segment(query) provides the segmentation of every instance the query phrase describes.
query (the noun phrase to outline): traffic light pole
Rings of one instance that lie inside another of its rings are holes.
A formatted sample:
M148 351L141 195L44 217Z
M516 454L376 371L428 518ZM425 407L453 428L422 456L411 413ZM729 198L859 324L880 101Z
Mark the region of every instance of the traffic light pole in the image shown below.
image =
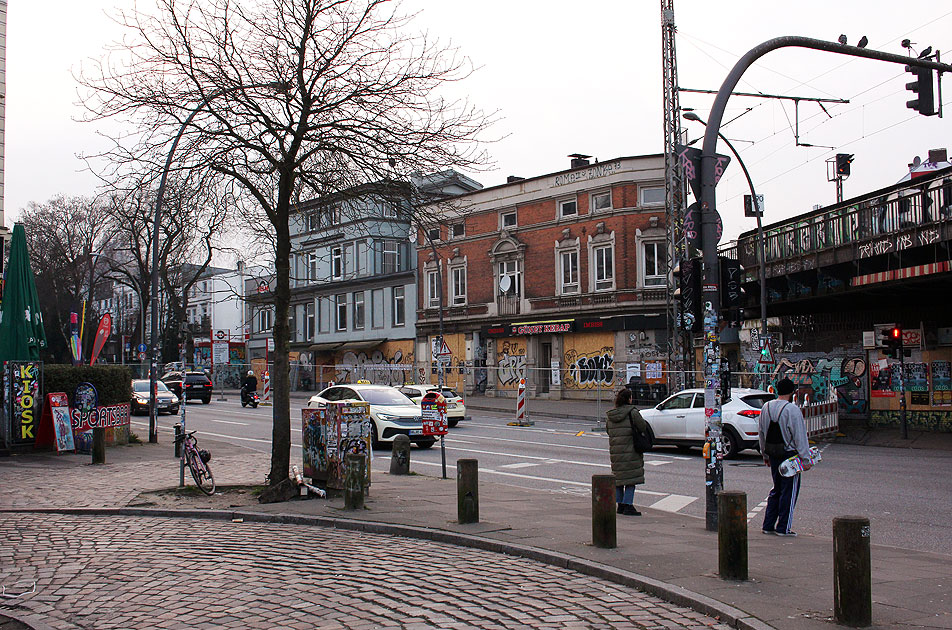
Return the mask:
M900 382L900 413L901 439L908 439L908 433L906 411L905 371L904 359L905 355L901 329L898 340L897 349L900 361L900 372L899 376Z
M706 530L717 531L717 493L723 488L721 402L718 389L719 381L717 372L720 364L719 332L719 282L717 262L717 220L715 184L724 166L715 154L719 131L729 98L746 70L758 59L771 51L787 47L799 47L943 71L952 71L952 66L922 59L911 59L904 56L799 36L788 36L771 39L756 46L739 59L724 81L715 98L705 130L701 161L701 237L703 268L702 294L704 343L703 363L705 383L705 414L707 421L707 440L705 446Z

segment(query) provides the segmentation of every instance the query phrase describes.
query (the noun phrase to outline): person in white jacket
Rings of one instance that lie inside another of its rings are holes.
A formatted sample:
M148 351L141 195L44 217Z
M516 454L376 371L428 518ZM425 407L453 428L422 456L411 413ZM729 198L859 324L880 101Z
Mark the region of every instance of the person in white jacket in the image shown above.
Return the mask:
M768 496L762 529L763 533L781 536L796 536L792 529L793 518L800 487L800 473L788 478L780 474L779 467L787 459L798 454L804 461L804 470L811 468L809 445L804 418L800 410L791 400L796 387L790 379L784 377L776 384L777 398L764 404L759 417L759 443L765 464L770 467L774 485Z

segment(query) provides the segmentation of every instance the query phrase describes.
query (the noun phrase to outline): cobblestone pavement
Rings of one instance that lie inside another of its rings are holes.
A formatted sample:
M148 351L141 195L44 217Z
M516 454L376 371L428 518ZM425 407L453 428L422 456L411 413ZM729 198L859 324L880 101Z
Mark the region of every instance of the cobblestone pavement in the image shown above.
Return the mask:
M27 611L41 617L54 628L352 628L356 629L547 628L571 629L592 628L728 628L703 615L613 583L528 560L477 550L392 536L303 526L159 518L7 513L0 516L0 583L17 586L37 582L36 593L15 600Z

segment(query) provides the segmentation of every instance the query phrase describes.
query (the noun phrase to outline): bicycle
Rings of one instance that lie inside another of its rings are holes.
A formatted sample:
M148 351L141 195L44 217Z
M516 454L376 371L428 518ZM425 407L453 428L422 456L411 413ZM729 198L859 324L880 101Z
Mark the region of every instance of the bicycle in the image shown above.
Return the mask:
M183 445L185 461L198 488L207 495L212 495L215 491L215 482L211 471L208 465L211 455L209 451L204 449L198 449L197 440L193 435L197 432L193 431L177 438Z

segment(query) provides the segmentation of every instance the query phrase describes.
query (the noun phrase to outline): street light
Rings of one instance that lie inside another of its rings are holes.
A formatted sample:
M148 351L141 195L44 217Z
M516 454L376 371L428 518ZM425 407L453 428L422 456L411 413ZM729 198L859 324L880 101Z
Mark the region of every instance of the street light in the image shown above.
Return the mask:
M156 408L157 366L159 353L158 338L158 311L159 307L158 290L159 279L158 270L159 228L161 216L161 209L168 175L174 153L183 134L194 118L209 102L225 94L241 90L269 87L277 91L287 93L290 89L290 83L282 81L273 81L246 85L239 85L218 90L208 95L192 110L179 129L172 142L161 176L156 198L153 224L152 247L151 290L151 305L150 338L151 348L149 423L149 443L157 443Z
M759 246L759 273L760 295L761 337L762 343L766 343L767 335L766 293L765 250L765 242L762 223L762 213L761 208L757 202L758 198L749 172L739 154L731 143L719 130L716 135L726 144L737 160L746 178L751 194L752 204L755 208ZM698 122L706 127L707 123L691 110L682 114L686 120Z

